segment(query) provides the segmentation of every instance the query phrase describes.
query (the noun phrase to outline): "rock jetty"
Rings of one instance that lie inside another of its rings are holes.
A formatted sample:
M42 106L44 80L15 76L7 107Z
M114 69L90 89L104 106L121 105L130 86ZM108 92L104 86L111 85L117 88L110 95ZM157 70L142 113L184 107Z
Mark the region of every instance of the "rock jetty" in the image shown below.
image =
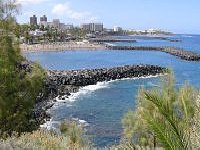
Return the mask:
M92 39L89 39L89 42L92 43L101 43L101 44L105 43L109 43L122 42L132 43L135 42L133 43L138 42L134 39L122 39L108 38L96 38Z
M97 69L74 70L68 71L50 71L50 69L47 73L48 75L48 79L47 83L49 90L49 92L53 94L54 96L63 95L70 95L70 93L74 93L78 92L79 88L82 87L89 85L93 85L97 84L97 82L107 81L126 78L144 77L151 76L155 76L159 74L162 74L167 71L166 69L158 66L150 65L145 65L142 64L138 65L127 65L120 67L109 68Z
M47 72L47 76L45 80L44 90L43 91L38 97L36 101L35 107L33 111L33 115L39 124L43 124L45 120L49 120L50 119L50 115L48 114L47 110L51 108L57 100L66 100L66 98L72 94L70 93L75 93L79 91L80 87L83 87L89 85L93 85L97 84L97 82L107 81L126 78L136 78L141 77L154 76L163 74L167 72L167 70L168 69L157 66L140 64L141 65L127 65L120 67L109 68L95 69L73 70L60 71L52 70L48 70Z
M106 45L107 48L111 50L136 50L153 51L158 51L167 53L178 57L183 60L192 61L200 61L200 54L193 52L184 50L179 48L171 47L156 47L140 46L120 46Z

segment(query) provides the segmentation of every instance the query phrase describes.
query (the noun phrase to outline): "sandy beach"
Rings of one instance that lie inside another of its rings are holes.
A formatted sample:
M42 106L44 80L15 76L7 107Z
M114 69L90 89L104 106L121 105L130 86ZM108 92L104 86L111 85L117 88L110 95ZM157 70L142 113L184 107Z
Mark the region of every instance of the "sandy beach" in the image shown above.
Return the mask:
M36 44L32 45L26 44L21 44L20 47L22 52L28 52L45 51L55 51L72 50L102 50L106 48L103 45L87 43L79 42L63 42L61 43L56 43L40 44Z

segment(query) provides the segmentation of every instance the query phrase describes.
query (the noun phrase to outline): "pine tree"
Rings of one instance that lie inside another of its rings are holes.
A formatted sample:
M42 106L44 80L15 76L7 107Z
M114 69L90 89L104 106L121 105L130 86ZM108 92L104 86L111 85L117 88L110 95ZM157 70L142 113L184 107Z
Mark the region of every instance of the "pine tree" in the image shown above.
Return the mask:
M17 10L17 5L14 1L3 0L5 1L0 1L0 29L1 33L0 38L0 134L1 138L4 134L11 135L14 131L19 133L26 131L30 131L33 129L34 125L31 119L31 112L33 108L37 96L41 90L43 82L44 74L42 69L37 65L29 64L21 55L18 41L13 39L16 39L18 35L16 36L14 35L16 27L16 23L13 15Z

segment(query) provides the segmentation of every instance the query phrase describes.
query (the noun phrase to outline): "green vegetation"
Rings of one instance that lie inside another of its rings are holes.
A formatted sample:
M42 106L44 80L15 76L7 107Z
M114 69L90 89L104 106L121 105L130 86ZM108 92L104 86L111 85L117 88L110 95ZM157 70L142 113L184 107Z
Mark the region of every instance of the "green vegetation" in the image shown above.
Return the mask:
M69 149L90 149L90 147L89 140L86 140L86 138L83 138L84 134L82 128L78 126L75 122L63 122L61 125L61 133L58 133L53 131L39 130L35 131L32 133L25 133L20 136L21 137L15 136L13 136L4 141L3 142L4 147L8 148L21 149Z
M161 147L167 149L200 149L200 121L199 123L200 117L200 106L198 94L199 94L197 90L187 84L179 88L180 89L175 88L174 79L173 75L168 75L165 79L161 88L158 88L150 90L146 90L142 88L139 92L138 97L138 105L136 111L129 111L125 116L123 120L124 132L125 137L124 142L125 145L131 145L134 147L142 146L140 147L148 147L153 149L157 147Z
M78 28L76 27L72 29L60 30L56 28L47 26L48 27L41 26L37 26L21 25L17 25L14 31L15 31L16 35L17 35L23 39L21 42L24 43L28 44L32 44L41 43L39 44L45 43L62 42L67 42L70 40L74 40L78 41L82 40L85 36L87 32L88 31L82 30L84 29ZM34 36L29 33L31 31L36 31L34 30L47 31L43 33L43 35L38 36Z
M73 122L63 122L60 127L61 133L57 133L52 131L48 131L40 130L31 132L38 127L34 119L31 119L31 113L36 100L36 98L41 91L43 86L43 80L45 76L44 72L39 65L29 63L21 56L18 39L22 30L27 36L28 40L27 28L25 25L23 30L17 24L13 15L17 13L18 11L14 0L1 0L0 3L0 139L6 139L2 142L7 146L17 149L73 149L89 149L91 144L88 141L84 134L83 129ZM171 74L165 77L162 86L156 89L148 90L142 88L139 92L138 97L138 105L136 111L129 111L125 116L123 120L124 132L124 137L122 140L122 144L117 147L123 149L140 148L148 148L152 149L159 148L182 150L183 149L200 149L200 102L199 91L188 85L187 83L183 86L179 88L175 87L173 75ZM47 38L55 39L58 33L49 31L47 37ZM75 29L73 34L76 35L76 34L84 36L84 31L80 31Z
M31 113L36 100L36 98L41 90L43 83L44 73L42 69L38 65L32 64L27 63L25 59L20 55L20 50L18 40L14 40L18 36L15 35L16 27L16 23L14 17L12 17L17 11L18 6L15 3L15 1L0 1L0 29L1 33L0 38L0 138L11 136L14 131L19 134L25 131L32 131L36 126L35 121L31 119Z
M18 36L24 38L22 42L23 43L29 44L44 43L61 42L67 42L70 40L74 40L78 41L82 40L85 36L86 35L86 31L82 29L78 28L69 29L63 30L58 30L57 28L46 26L48 27L40 26L42 27L38 26L21 25L17 25L17 27L14 31L20 35ZM34 36L29 34L30 31L34 31L37 29L43 31L47 31L41 36Z

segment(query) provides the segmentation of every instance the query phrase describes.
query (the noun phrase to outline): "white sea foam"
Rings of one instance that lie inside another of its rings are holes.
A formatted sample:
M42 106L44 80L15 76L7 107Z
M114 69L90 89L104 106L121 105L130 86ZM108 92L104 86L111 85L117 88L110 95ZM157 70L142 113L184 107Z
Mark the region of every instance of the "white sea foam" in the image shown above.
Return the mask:
M89 125L89 123L87 121L79 119L80 118L72 118L72 120L76 122L80 125L84 127L90 126Z
M51 129L55 130L57 129L57 128L60 124L60 122L58 121L53 121L53 119L49 119L51 120L47 121L42 125L40 125L40 128L44 128L48 130L53 130Z
M56 97L56 104L52 107L58 107L60 106L60 102L72 102L76 101L77 98L84 95L95 91L100 89L109 87L109 84L113 82L125 80L134 80L141 79L156 78L161 76L165 76L162 74L158 74L160 75L152 76L142 77L130 78L126 78L113 80L109 81L99 82L95 85L91 85L80 88L79 92L75 93L73 93L65 100L59 100L59 97L60 96ZM57 130L57 128L56 127L61 123L57 121L53 121L53 119L50 119L50 121L47 121L42 125L39 127L44 128L49 130L52 129ZM76 118L72 118L72 121L75 121L81 125L85 127L89 126L89 123L87 121ZM64 104L67 106L73 106L70 104ZM65 97L67 97L66 95Z
M58 131L59 133L59 127L61 123L60 121L53 121L53 119L49 119L51 120L47 121L42 125L40 125L40 128L45 128L43 129ZM90 124L86 121L78 118L72 118L71 121L75 121L78 125L84 127L88 127L89 125Z
M108 81L108 83L119 81L128 80L134 80L143 79L156 78L161 76L165 76L165 73L164 75L162 74L157 74L159 75L152 76L152 75L144 77L139 77L129 78L125 78L119 79Z
M95 85L90 85L80 88L78 92L76 93L71 93L71 95L69 96L66 95L61 97L61 100L59 95L55 98L56 102L60 103L73 102L77 100L77 98L78 98L86 94L89 94L97 90L104 88L108 88L110 83L118 81L129 80L145 79L152 78L156 78L163 75L164 74L159 74L161 75L151 76L141 77L129 78L125 78L113 80L101 82L97 82L97 84ZM66 100L62 100L63 97ZM60 106L58 105L60 104L56 105L54 106ZM71 106L73 105L68 105Z
M103 82L97 82L97 84L95 85L90 85L80 88L78 92L76 93L70 93L72 94L68 97L66 96L62 96L66 99L64 100L60 100L59 97L61 96L58 96L54 99L58 102L63 102L61 103L66 102L74 102L77 98L86 94L91 93L97 90L108 87L109 86L109 82L105 82L107 81Z

